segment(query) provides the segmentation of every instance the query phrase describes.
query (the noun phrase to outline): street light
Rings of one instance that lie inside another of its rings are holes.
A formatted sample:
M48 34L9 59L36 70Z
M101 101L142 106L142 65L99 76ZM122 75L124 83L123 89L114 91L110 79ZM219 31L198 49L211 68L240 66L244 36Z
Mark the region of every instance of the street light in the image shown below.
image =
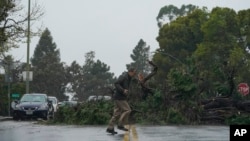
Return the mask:
M26 72L26 93L29 93L29 72L30 68L29 63L29 59L30 45L30 0L28 0L28 29L27 33L28 31L27 36L27 57Z

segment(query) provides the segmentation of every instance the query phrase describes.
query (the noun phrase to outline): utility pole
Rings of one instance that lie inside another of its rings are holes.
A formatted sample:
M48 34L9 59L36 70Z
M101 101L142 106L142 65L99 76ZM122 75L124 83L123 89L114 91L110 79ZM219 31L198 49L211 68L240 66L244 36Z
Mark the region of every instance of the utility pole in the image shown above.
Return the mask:
M27 36L27 57L26 72L26 93L29 93L29 73L30 69L29 60L30 44L30 0L28 0L28 29L27 33L28 31Z
M7 65L8 65L8 72L6 73L8 73L7 77L8 85L8 116L10 116L10 91L11 81L10 68L11 67L10 64L11 66L10 62L11 64L10 60Z

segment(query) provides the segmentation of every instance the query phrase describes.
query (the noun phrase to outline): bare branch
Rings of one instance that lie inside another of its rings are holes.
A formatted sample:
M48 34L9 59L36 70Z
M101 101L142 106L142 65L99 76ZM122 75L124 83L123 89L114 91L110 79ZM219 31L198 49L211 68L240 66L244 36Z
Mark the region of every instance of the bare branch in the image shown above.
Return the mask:
M18 47L18 43L22 42L27 39L26 38L27 32L28 12L24 12L24 7L20 4L20 0L10 0L14 5L14 7L7 7L1 11L0 12L1 17L0 18L0 37L1 37L0 42L5 42L6 46L17 47ZM35 1L32 6L32 8L30 14L30 21L33 22L31 26L36 25L37 21L42 18L43 14L44 16L43 8ZM36 28L32 27L30 33L32 37L35 36L40 35L43 26L42 25ZM4 48L6 49L1 49L0 52L4 51L8 51L8 47Z

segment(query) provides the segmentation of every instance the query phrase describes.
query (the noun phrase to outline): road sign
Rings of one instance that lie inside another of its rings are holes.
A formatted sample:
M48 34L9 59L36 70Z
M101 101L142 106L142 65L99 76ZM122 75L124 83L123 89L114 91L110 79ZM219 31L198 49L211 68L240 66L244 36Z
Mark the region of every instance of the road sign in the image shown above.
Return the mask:
M25 81L30 80L28 81L33 81L33 72L32 71L28 71L27 73L27 71L23 71L22 74L24 82ZM27 78L27 76L28 76L28 77Z
M20 96L20 94L11 94L11 97L14 98L19 98Z
M244 96L248 95L249 93L249 87L247 83L240 83L238 86L238 92L242 94Z

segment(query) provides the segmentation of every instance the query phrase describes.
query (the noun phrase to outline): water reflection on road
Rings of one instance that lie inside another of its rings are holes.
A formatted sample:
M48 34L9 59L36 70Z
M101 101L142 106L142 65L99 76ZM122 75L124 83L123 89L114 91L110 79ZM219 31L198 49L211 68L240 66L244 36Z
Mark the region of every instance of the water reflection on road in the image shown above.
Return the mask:
M229 141L229 126L138 126L140 125L127 126L130 128L130 132L118 131L118 135L110 135L105 132L107 126L70 126L62 125L52 126L36 124L35 122L25 121L5 121L0 123L0 141L63 141L127 141L189 141Z
M202 141L229 141L229 127L227 126L160 126L154 127L156 126L148 127L143 127L137 128L137 132L140 134L139 140L145 141L149 141L148 138L153 141Z

